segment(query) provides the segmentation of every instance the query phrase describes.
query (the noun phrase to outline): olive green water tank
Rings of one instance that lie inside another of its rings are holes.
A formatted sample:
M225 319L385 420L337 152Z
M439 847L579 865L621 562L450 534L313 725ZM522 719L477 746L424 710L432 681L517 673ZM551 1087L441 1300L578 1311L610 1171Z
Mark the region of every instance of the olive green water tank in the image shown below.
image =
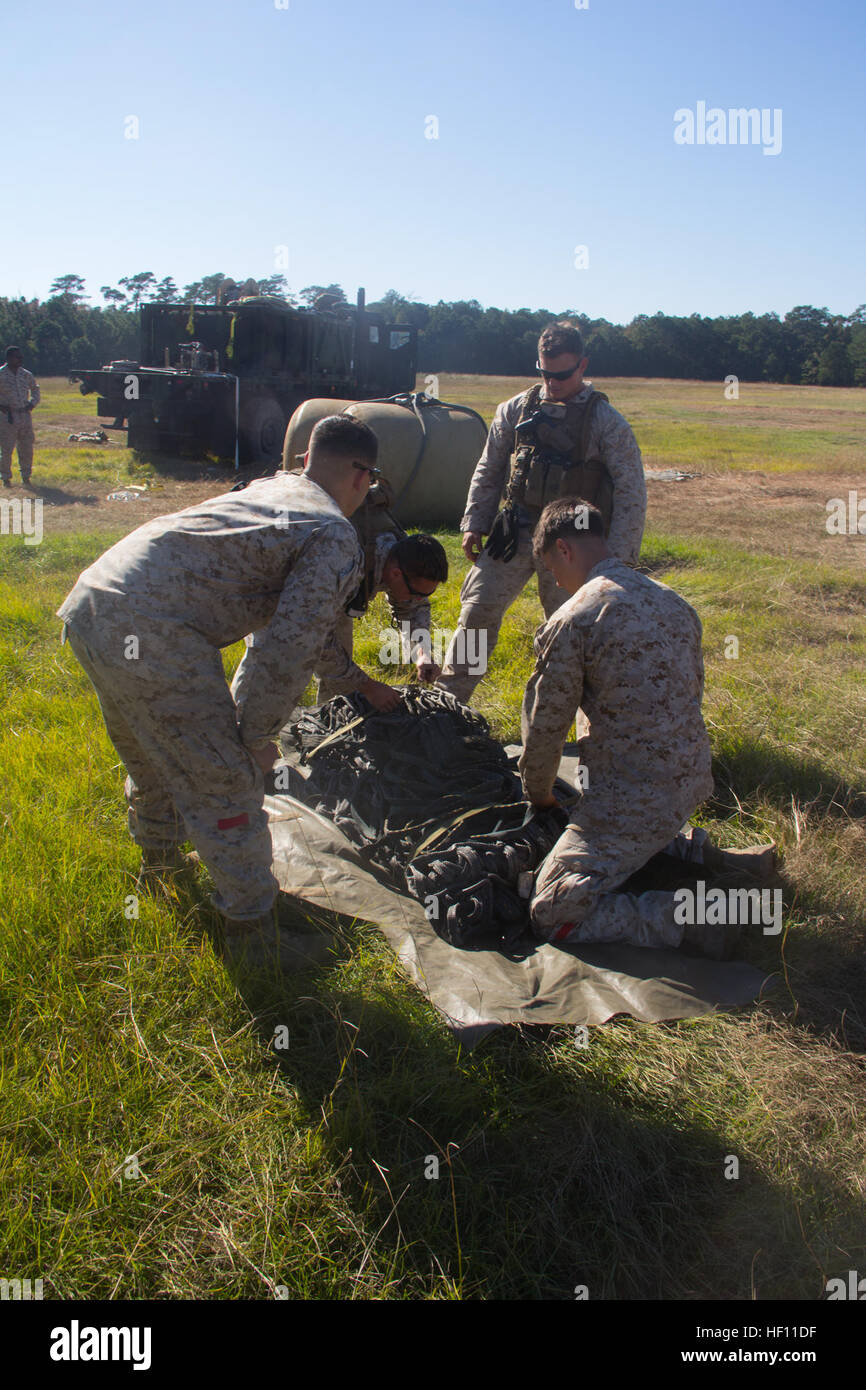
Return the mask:
M427 522L456 526L463 515L469 483L486 441L487 429L482 419L470 408L442 402L419 394L388 401L355 402L314 398L303 403L294 413L287 428L283 453L283 467L290 469L299 465L315 424L330 414L344 413L365 422L374 432L379 442L378 464L397 495L393 514L405 525Z

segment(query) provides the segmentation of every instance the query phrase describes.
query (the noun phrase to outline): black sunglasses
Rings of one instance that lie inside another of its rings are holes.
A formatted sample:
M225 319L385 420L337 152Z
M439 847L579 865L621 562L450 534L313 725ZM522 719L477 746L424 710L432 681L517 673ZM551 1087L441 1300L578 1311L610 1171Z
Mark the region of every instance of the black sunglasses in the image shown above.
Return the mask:
M384 476L382 473L377 467L363 464L353 460L353 467L362 471L370 472L371 479L378 479Z
M414 597L429 598L430 594L419 591L413 588L403 567L398 562L397 567L403 579L409 594Z
M541 368L538 360L536 363L536 369L542 377L546 380L565 381L576 373L580 365L579 362L571 369L565 371L555 372L548 371Z

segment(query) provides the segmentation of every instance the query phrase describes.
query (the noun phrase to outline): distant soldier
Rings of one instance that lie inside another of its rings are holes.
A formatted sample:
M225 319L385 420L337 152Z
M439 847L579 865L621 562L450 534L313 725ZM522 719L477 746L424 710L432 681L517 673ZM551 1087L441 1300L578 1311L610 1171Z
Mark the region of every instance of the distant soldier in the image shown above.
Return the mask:
M365 498L377 456L376 435L362 422L340 416L320 420L311 435L308 465L302 476L280 474L143 525L113 547L83 573L59 611L69 643L96 688L109 736L126 766L130 832L143 851L138 890L145 890L185 867L180 845L189 837L213 876L229 954L289 964L306 958L308 947L281 931L274 909L278 888L272 869L272 845L263 803L263 775L279 756L274 740L302 694L342 606L357 589L362 567L357 535L348 518ZM225 679L220 651L254 629L263 635L251 658L250 690L242 711L236 708Z
M30 483L33 458L34 433L31 413L41 399L40 389L32 373L23 367L23 356L20 347L11 346L6 349L6 364L0 368L0 474L4 487L10 487L12 478L12 454L17 447L22 484L26 486Z
M711 750L700 708L703 690L702 627L696 612L674 590L635 572L610 552L600 511L583 503L563 499L546 507L535 532L534 552L570 597L535 634L536 665L525 692L522 715L523 750L518 763L526 798L537 807L554 806L553 788L565 740L577 710L580 797L570 808L570 823L538 871L529 910L535 934L556 943L626 942L643 947L677 947L685 942L715 959L731 955L740 931L736 923L682 925L676 921L674 892L616 893L616 889L660 851L706 866L709 873L747 871L755 882L768 878L774 869L774 848L722 852L710 846L705 832L679 833L698 805L712 792Z
M403 646L415 664L419 680L430 683L440 675L440 669L432 660L430 597L448 577L447 555L437 539L419 532L409 536L391 514L393 495L384 479L375 484L352 518L363 552L363 577L359 587L337 619L317 666L317 703L323 703L337 694L359 692L378 710L396 709L401 697L394 687L374 679L353 661L353 620L364 616L374 595L386 593L393 621L408 636ZM247 651L235 675L231 693L241 709L250 685L251 653L260 640L260 633L247 636Z
M569 324L553 323L539 335L537 368L544 381L499 405L472 480L462 523L464 553L473 564L461 589L462 607L458 626L444 661L444 673L437 683L467 703L482 675L470 667L468 651L485 651L488 662L498 638L502 618L535 570L543 609L548 618L568 597L532 556L532 531L545 504L561 496L582 497L601 510L612 553L630 565L637 562L645 522L646 490L641 454L628 422L583 377L588 365L579 331ZM504 489L504 507L496 515ZM489 533L487 544L482 550L482 538Z

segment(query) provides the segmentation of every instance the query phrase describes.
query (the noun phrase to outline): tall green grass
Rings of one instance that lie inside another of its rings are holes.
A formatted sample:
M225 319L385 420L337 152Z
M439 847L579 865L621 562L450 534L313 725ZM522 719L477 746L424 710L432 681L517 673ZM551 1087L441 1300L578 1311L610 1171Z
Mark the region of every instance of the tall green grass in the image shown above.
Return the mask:
M817 572L672 530L648 536L643 563L693 602L704 620L709 721L719 789L701 817L722 843L774 835L787 856L784 936L749 940L746 957L777 976L777 988L752 1009L654 1026L623 1019L591 1031L589 1048L577 1048L571 1029L504 1028L466 1055L400 968L372 924L307 914L333 937L333 963L281 984L231 977L213 951L206 876L162 906L143 899L138 918L126 916L137 857L125 830L121 766L106 737L91 688L68 648L60 649L54 610L78 573L111 537L48 537L36 548L5 537L0 555L0 664L5 678L0 753L4 775L3 834L0 839L2 1078L0 1093L0 1275L44 1278L46 1297L311 1297L348 1299L571 1298L580 1284L595 1298L819 1298L826 1279L866 1260L864 1209L864 818L863 574L855 570ZM512 611L477 702L502 739L515 739L538 603L529 587ZM454 627L463 568L456 534L442 532L453 574L434 607L437 623ZM357 655L372 666L387 613L379 600L357 632ZM739 635L739 657L725 658L725 637ZM727 1155L739 1158L739 1179L724 1178ZM274 1048L278 1025L288 1028L288 1048Z

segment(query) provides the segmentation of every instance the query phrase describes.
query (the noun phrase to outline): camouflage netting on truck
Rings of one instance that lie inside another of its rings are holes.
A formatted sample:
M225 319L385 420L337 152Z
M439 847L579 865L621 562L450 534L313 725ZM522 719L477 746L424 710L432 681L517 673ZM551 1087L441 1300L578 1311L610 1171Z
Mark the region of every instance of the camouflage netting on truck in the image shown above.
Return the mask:
M513 944L528 928L527 902L533 874L564 829L568 817L560 807L537 813L526 803L512 759L491 735L486 720L443 691L406 687L398 710L378 714L361 695L338 696L319 708L305 711L289 732L310 776L292 781L292 794L333 822L389 882L404 886L422 905L439 935L455 946L487 948Z

